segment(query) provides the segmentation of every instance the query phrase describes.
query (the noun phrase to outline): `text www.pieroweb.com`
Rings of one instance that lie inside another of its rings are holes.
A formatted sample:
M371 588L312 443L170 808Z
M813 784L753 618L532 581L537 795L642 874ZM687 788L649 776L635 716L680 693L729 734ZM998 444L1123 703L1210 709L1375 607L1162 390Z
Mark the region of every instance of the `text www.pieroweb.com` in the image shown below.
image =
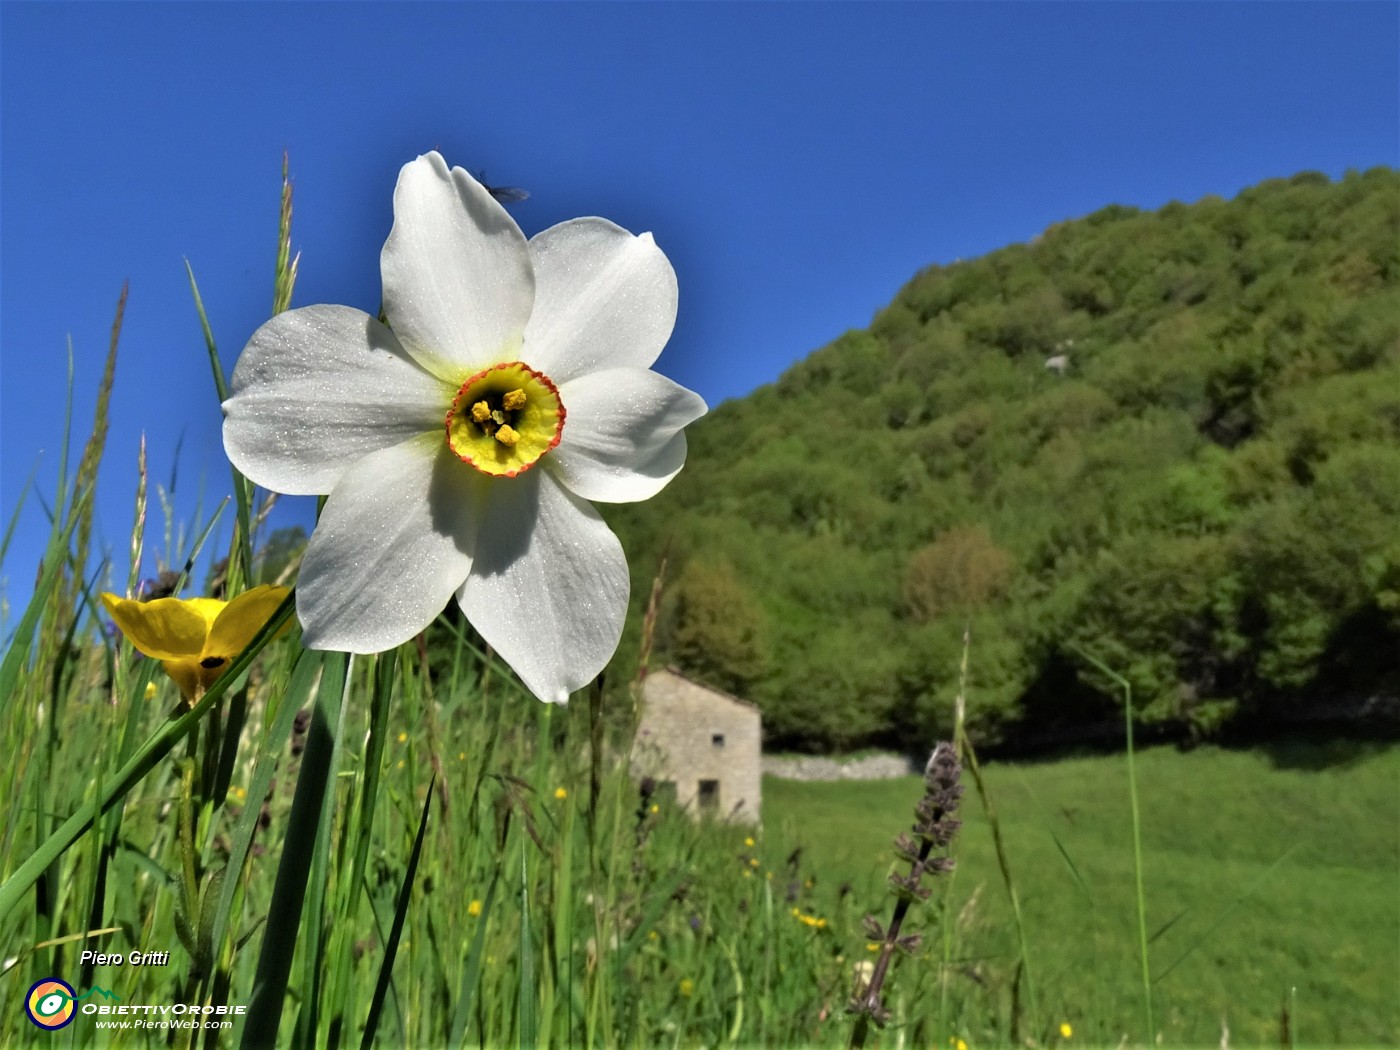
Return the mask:
M82 1008L82 1013L94 1015L95 1027L104 1029L175 1030L224 1030L233 1028L231 1017L245 1013L247 1007L241 1004L229 1006L123 1004L119 1006L88 1004Z

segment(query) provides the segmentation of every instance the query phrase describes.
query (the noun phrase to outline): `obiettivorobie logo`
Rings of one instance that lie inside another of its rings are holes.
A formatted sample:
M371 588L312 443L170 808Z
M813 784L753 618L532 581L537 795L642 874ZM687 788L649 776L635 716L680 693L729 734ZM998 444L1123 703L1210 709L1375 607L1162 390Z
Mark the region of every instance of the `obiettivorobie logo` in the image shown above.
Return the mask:
M63 1028L72 1022L77 1012L76 1003L94 994L99 994L108 999L121 999L115 992L95 986L79 996L67 982L57 978L45 978L35 983L30 989L25 999L25 1012L30 1021L41 1029L52 1031Z

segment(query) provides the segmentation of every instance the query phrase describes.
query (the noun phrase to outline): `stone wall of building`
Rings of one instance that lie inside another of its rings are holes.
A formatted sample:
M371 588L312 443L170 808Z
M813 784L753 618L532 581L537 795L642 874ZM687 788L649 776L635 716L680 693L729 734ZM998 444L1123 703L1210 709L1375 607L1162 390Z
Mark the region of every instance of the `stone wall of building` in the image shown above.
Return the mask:
M654 777L658 782L673 784L677 803L696 813L712 813L716 818L758 823L761 817L761 715L756 707L716 690L694 683L671 671L661 670L650 673L643 686L643 703L633 760L633 775Z

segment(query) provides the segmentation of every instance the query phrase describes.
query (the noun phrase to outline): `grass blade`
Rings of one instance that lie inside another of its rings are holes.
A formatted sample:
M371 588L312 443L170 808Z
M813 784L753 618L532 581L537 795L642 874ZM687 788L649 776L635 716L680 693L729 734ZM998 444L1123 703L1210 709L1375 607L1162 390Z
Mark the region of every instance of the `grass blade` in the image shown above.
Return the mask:
M243 474L230 464L236 510L236 526L234 543L229 566L228 585L231 593L235 593L246 585L251 585L253 566L251 510L253 499L253 486ZM186 259L185 266L210 361L211 370L220 404L229 399L230 393L211 328L208 321L192 268Z
M536 990L533 944L530 925L530 890L528 872L528 861L529 847L525 838L519 841L520 857L520 915L518 995L518 1045L521 1050L533 1050L537 1045L537 1020L534 1009Z
M1145 896L1140 813L1135 767L1134 722L1131 689L1129 682L1085 650L1076 647L1075 651L1122 688L1124 697L1126 752L1134 857L1136 902L1138 919L1140 963L1147 1027L1146 1037L1150 1046L1155 1040L1155 1029Z
M448 1041L449 1050L460 1050L474 1001L479 989L486 934L498 884L503 867L499 862L494 871L485 897L465 963L460 983Z
M294 1046L314 1047L326 973L326 938L324 932L326 917L326 897L331 875L330 852L337 793L334 789L341 765L344 732L349 704L351 681L348 662L346 676L342 687L340 701L335 709L327 783L333 789L325 791L316 836L309 881L304 892L305 929L301 939L304 946L301 1003Z
M361 1044L362 1050L368 1050L372 1044L391 979L398 946L411 898L411 894L426 832L436 778L434 774L427 789L417 831L400 889L394 917L386 943Z
M1233 911L1241 904L1255 894L1282 864L1300 847L1301 843L1293 846L1283 854L1251 884L1233 899L1215 918L1198 939L1173 961L1158 972L1154 977L1153 981L1160 981L1209 939L1216 929L1220 927Z
M335 749L332 722L339 723L349 662L348 653L328 653L324 658L324 669L295 791L254 982L254 986L240 1045L248 1049L275 1045L296 945L309 877L320 836Z
M20 673L27 661L35 630L47 607L48 600L58 583L65 562L68 542L77 524L78 514L73 514L60 532L54 534L45 555L43 573L32 597L19 623L0 667L0 710L7 706L16 689ZM80 504L87 504L87 493L80 497Z
M223 883L214 916L211 941L217 952L222 941L238 887L238 877L247 859L260 817L260 801L266 797L298 710L309 695L322 661L323 652L303 649L299 653L270 730L263 741L261 753L248 788L247 801L232 832L228 866L230 876Z

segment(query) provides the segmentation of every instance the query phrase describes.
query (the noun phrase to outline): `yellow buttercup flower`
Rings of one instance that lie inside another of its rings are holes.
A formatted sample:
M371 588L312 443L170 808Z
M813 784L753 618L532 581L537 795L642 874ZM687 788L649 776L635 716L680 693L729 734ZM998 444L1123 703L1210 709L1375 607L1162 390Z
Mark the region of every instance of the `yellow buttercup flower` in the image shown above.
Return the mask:
M679 991L682 997L688 997L692 996L694 989L694 981L688 978L684 978L679 983Z
M554 798L560 800L566 799L568 795L567 789L561 786L555 789L554 794Z
M1067 1039L1071 1038L1073 1033L1071 1025L1067 1021L1061 1023L1059 1027L1059 1032L1062 1038Z
M147 602L124 599L109 593L101 594L102 602L116 624L139 652L160 661L187 701L194 703L216 681L276 611L288 593L288 588L269 585L253 588L229 602L206 598L162 598Z
M482 910L482 904L480 900L473 899L467 906L467 912L470 917L479 917Z

